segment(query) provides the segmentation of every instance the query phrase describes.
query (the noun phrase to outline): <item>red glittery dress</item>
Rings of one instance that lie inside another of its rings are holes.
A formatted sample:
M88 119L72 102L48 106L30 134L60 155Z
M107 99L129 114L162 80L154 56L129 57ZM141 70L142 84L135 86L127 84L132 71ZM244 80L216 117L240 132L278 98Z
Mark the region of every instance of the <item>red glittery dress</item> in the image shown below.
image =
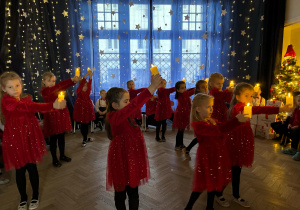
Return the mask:
M59 110L55 110L44 114L44 136L47 137L58 134L63 133L67 131L71 131L72 130L71 119L70 121L70 116L67 106L65 109ZM53 103L57 98L60 91L64 91L65 90L69 87L75 85L75 84L71 79L67 79L67 80L62 81L54 86L52 87L43 87L41 91L42 96L45 102Z
M131 101L141 92L146 89L148 88L141 88L139 89L130 89L128 90L130 97L130 101ZM131 118L141 120L142 118L142 113L140 108L139 110L138 110L134 113L132 114Z
M131 115L143 106L152 96L148 89L147 89L142 92L125 107L120 110L111 112L106 116L110 124L113 138L109 146L107 162L107 173L106 188L107 190L124 191L126 184L133 188L138 186L147 182L150 177L150 172L147 151L143 135L139 127L131 125L128 119Z
M251 128L250 121L243 123L238 128L229 134L226 142L231 158L232 166L238 166L243 167L241 166L251 167L253 162L254 156L254 139L253 132ZM279 114L279 107L267 106L252 106L252 115L259 114ZM243 113L244 108L245 104L240 102L238 102L231 111L231 118L234 118L239 112Z
M178 93L178 104L174 114L173 125L171 126L175 129L177 129L183 131L187 128L189 128L190 120L191 101L191 98L190 98L194 93L194 89L196 88L192 88L182 93Z
M195 136L198 140L199 144L196 155L195 165L192 188L192 192L202 192L206 189L208 192L215 191L221 192L228 184L231 180L231 167L230 158L225 143L225 134L236 128L240 124L236 118L233 119L223 124L218 123L215 125L210 121L196 121L191 123L192 128L193 126Z
M155 113L157 104L158 98L155 98L152 102L150 98L146 103L146 116L154 115Z
M299 126L300 128L300 108L296 107L293 112L291 116L291 118L289 124L291 124L293 126Z
M94 107L92 102L89 96L91 91L91 87L92 79L89 79L88 86L87 90L85 92L81 90L86 82L86 80L84 77L81 82L76 91L77 93L77 97L74 104L73 116L73 120L77 122L88 124L89 122L95 120L95 116Z
M158 100L156 108L155 116L155 120L158 121L160 121L171 118L173 112L169 95L174 92L175 92L175 87L171 88L159 88L158 91Z
M10 170L14 168L18 169L24 166L28 163L37 163L42 161L43 155L47 153L45 146L45 142L43 134L41 128L37 119L35 116L35 112L44 112L49 111L53 109L53 103L35 103L31 100L31 96L28 96L19 100L6 94L5 93L1 102L1 106L2 112L5 118L5 128L3 134L2 144L3 152L4 165L6 170Z
M230 103L231 99L232 99L233 93L228 91L227 89L220 91L216 88L212 88L209 92L209 95L212 95L214 98L214 105L213 109L212 118L214 118L218 120L220 122L226 122L227 120L227 113L228 109L225 103Z

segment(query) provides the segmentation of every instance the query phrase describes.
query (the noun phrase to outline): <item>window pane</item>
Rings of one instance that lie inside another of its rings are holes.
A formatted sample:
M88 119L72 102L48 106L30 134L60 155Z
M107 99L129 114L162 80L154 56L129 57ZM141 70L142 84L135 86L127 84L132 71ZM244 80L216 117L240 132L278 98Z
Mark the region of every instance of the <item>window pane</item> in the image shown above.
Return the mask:
M111 30L111 22L105 22L105 27L104 25L105 29L106 30Z
M111 21L111 13L105 13L105 21Z
M162 40L154 40L153 43L153 52L156 53L170 53L171 47L171 40L166 40L160 39Z
M171 9L171 5L153 5L155 6L155 10L151 10L153 11L153 30L157 30L160 26L162 29L163 30L171 30L171 18L172 16L168 13L165 11L170 11Z
M115 14L110 17L112 17L112 21L118 21L118 13L115 13Z
M104 13L98 13L97 18L98 16L98 21L104 21Z
M99 39L99 47L100 51L104 51L104 54L111 53L119 53L119 40L117 39ZM100 57L102 56L101 54Z
M103 12L104 11L103 4L97 4L97 11L99 12Z
M145 40L137 39L131 39L130 42L130 53L146 53L148 50L147 43L149 43Z
M201 45L201 40L199 39L183 39L182 42L182 53L200 53Z
M136 29L136 25L139 25L140 27L139 31L140 30L148 30L148 5L146 4L135 4L134 7L129 7L130 17L130 30L139 30L137 29Z

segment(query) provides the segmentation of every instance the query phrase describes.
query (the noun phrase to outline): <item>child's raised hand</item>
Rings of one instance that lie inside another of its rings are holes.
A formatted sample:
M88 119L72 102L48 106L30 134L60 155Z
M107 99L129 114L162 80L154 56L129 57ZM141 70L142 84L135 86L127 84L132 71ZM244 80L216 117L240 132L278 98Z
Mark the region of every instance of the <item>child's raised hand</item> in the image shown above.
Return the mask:
M76 76L72 77L74 78L71 78L72 81L76 83L80 80L80 77Z
M58 100L57 98L53 104L53 108L56 109L64 109L66 106L66 100L58 101Z
M250 120L250 118L246 117L245 116L245 115L240 112L237 116L236 114L236 118L237 118L239 122L246 122Z
M228 86L227 89L229 92L233 92L234 91L234 87L232 86Z
M148 90L149 90L151 94L154 94L155 90L161 86L163 80L161 76L162 75L157 74L153 76L151 76L151 83L149 87L148 86Z
M91 71L88 71L89 77L92 77L93 75L93 71L89 70Z
M286 104L288 105L284 105L284 106L279 108L279 112L290 112L292 108L293 108L291 104Z

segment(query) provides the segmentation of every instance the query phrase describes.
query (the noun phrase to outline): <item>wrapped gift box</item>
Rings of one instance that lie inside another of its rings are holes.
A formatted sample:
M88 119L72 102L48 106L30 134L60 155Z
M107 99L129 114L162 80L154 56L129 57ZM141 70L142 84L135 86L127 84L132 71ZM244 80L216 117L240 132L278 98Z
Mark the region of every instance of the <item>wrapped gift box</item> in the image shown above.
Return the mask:
M250 124L253 125L257 125L258 121L258 115L252 115L251 119L250 120Z
M279 101L271 100L267 100L266 106L271 106L282 107L283 106L283 102Z

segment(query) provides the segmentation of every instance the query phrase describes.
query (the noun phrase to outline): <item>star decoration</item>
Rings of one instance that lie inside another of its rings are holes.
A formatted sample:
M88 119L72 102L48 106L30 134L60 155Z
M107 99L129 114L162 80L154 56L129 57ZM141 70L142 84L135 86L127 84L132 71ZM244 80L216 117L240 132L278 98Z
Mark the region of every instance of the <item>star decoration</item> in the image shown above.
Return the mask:
M155 10L155 7L153 5L152 9Z
M74 12L77 12L77 9L74 9Z
M101 25L100 30L104 30L104 27L102 26Z
M134 58L133 63L137 63L137 60L135 59Z
M85 20L84 16L81 16L82 17L80 18L83 22Z
M200 67L200 69L204 69L204 65L203 63Z
M62 60L66 61L68 59L65 58Z
M138 29L138 31L140 27L139 23L137 26L136 24L136 29Z
M104 50L100 50L99 54L100 52L100 55L102 55L104 54Z
M22 17L23 15L26 19L27 17L27 13L25 12L23 12Z
M114 78L115 78L115 74L111 74L111 77Z
M161 27L159 27L158 30L158 32L162 31Z
M51 39L50 42L53 43L53 39Z
M243 36L246 34L245 30L242 30L241 33L242 37Z
M181 40L181 36L180 37L179 35L178 40Z
M123 19L122 21L125 25L126 20L127 19Z
M11 64L13 62L10 60L8 60L7 63Z
M115 13L115 11L112 11L111 14L114 15Z
M171 9L169 13L171 14L169 15L173 15L173 11Z
M170 80L167 82L171 84L172 82L172 80Z
M196 80L192 80L191 83L194 83L195 81Z
M70 70L70 69L66 69L66 73L69 73L69 75L71 71Z
M39 72L38 71L35 73L37 77L39 76Z
M183 17L185 17L185 20L189 20L189 16L187 15Z
M91 0L88 0L87 2L90 6L92 2L91 1Z
M77 36L80 38L78 39L83 40L84 36L81 34Z
M117 35L117 39L120 39L120 35Z
M48 3L48 0L44 0L44 3Z
M203 39L207 39L207 34L204 33L202 36Z
M246 80L250 80L251 76L249 74L245 76Z
M107 7L109 4L110 3L106 3Z
M261 16L260 20L263 21L264 20L264 16Z
M22 52L24 60L26 57L25 55L26 55L25 51L23 52Z
M36 35L34 33L33 38L35 41L36 39Z
M224 10L222 10L221 15L221 16L225 16L226 12L227 13L226 9Z
M77 57L81 56L80 55L78 52L74 55Z
M69 41L68 43L69 47L71 44Z
M134 6L133 1L130 1L129 4L130 8L132 6Z
M61 31L60 30L56 30L56 35L60 35L61 33Z
M42 30L41 27L38 27L38 30Z
M234 57L236 55L235 51L231 51L231 55Z
M255 56L255 61L258 61L259 59L258 55L256 58Z
M63 11L62 13L64 17L67 17L68 16L68 12L64 10Z
M135 77L132 79L135 81L137 81L137 78Z
M175 60L178 64L180 60L178 56Z

